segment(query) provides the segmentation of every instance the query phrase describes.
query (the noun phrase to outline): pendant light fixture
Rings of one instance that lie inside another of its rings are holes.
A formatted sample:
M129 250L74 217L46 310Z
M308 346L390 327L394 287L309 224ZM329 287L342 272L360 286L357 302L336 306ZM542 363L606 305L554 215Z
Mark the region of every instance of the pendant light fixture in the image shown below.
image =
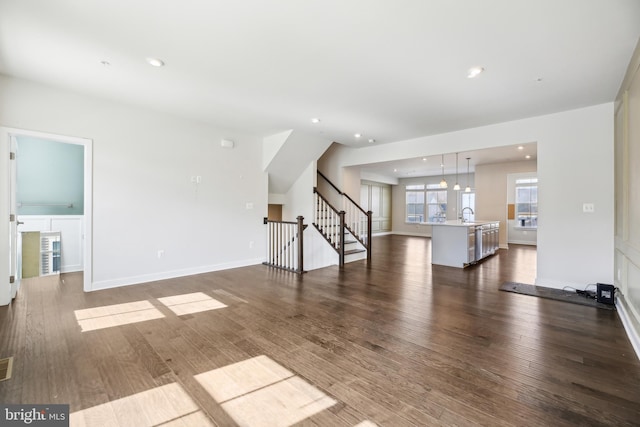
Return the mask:
M471 189L469 185L469 164L470 158L468 157L466 158L467 162L467 185L464 191L467 193L470 193L471 191Z
M440 187L446 189L448 186L444 176L444 154L442 154L441 166L442 172L442 179L440 183Z
M458 153L456 153L456 182L452 190L459 191L461 188L458 182Z

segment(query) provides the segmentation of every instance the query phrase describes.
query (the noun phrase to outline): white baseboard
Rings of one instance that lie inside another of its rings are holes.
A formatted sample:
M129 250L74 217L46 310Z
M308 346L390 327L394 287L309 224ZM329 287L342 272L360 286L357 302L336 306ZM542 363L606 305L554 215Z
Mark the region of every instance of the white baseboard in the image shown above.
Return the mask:
M509 240L508 244L515 244L524 245L537 246L537 242L525 241L513 240Z
M405 236L424 237L431 237L431 234L423 233L406 232L400 231L394 231L389 234L401 235Z
M63 266L62 265L60 273L65 273L80 272L84 270L82 265L69 265L65 266Z
M626 300L624 300L624 296L620 294L616 294L616 306L620 319L633 347L637 357L640 359L640 330L634 326L635 322L633 321L632 316L627 307Z
M540 286L550 288L559 289L563 289L566 287L575 289L584 290L588 284L584 283L571 282L564 280L548 279L537 277L534 282L535 286Z
M259 259L251 259L219 264L190 268L142 275L94 282L93 281L91 291L95 291L145 283L156 281L182 277L228 269L260 264L265 260L261 258Z

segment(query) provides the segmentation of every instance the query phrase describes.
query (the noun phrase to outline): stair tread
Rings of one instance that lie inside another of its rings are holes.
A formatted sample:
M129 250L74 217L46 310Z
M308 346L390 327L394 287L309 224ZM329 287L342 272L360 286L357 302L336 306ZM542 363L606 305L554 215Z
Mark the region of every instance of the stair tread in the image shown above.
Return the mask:
M363 249L354 249L350 250L345 250L345 255L348 255L358 253L365 252L365 250Z

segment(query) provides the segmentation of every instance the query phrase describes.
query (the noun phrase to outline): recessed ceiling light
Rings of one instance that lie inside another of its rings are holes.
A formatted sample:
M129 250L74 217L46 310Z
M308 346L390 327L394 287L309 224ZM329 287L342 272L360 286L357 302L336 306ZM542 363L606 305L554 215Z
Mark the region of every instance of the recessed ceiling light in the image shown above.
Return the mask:
M522 146L518 146L518 150L522 150L525 148Z
M531 155L526 155L525 157L526 159L530 159L531 157Z
M154 58L146 58L146 61L151 65L155 67L161 67L165 65L164 61L160 60L162 59Z
M425 157L422 158L423 161L427 161L427 158Z
M467 78L474 78L484 71L484 68L479 66L477 66L470 68L468 71Z
M368 142L370 143L374 143L375 141L375 139L369 139Z
M361 134L359 133L357 133L355 134L354 135L355 138L360 138L361 136Z
M397 172L397 169L392 170L395 172Z
M316 124L320 122L321 120L318 118L312 118L311 121L312 123Z

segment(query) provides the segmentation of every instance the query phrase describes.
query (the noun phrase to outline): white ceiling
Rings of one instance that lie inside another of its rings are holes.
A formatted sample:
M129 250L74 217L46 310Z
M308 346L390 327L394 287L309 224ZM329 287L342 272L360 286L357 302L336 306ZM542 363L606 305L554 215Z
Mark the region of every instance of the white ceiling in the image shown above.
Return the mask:
M441 175L443 169L440 165L444 165L444 174L453 176L456 172L456 153L445 153L437 156L429 156L363 165L359 167L364 179L370 179L375 181L374 177L385 178L385 182L395 182L397 179ZM467 171L467 158L469 158L469 171L474 174L476 165L522 161L530 161L535 162L537 158L537 144L534 142L516 145L496 147L488 149L458 152L458 162L459 184L464 185Z
M370 137L380 144L613 101L640 34L640 0L394 0L234 0L0 0L0 73L151 108L211 123L225 129L237 129L269 135L289 129L318 134L328 139L352 146L366 146ZM478 64L487 70L476 79L466 79L467 68ZM144 62L147 57L161 58L167 65L157 69ZM310 122L312 116L322 119L318 125Z

